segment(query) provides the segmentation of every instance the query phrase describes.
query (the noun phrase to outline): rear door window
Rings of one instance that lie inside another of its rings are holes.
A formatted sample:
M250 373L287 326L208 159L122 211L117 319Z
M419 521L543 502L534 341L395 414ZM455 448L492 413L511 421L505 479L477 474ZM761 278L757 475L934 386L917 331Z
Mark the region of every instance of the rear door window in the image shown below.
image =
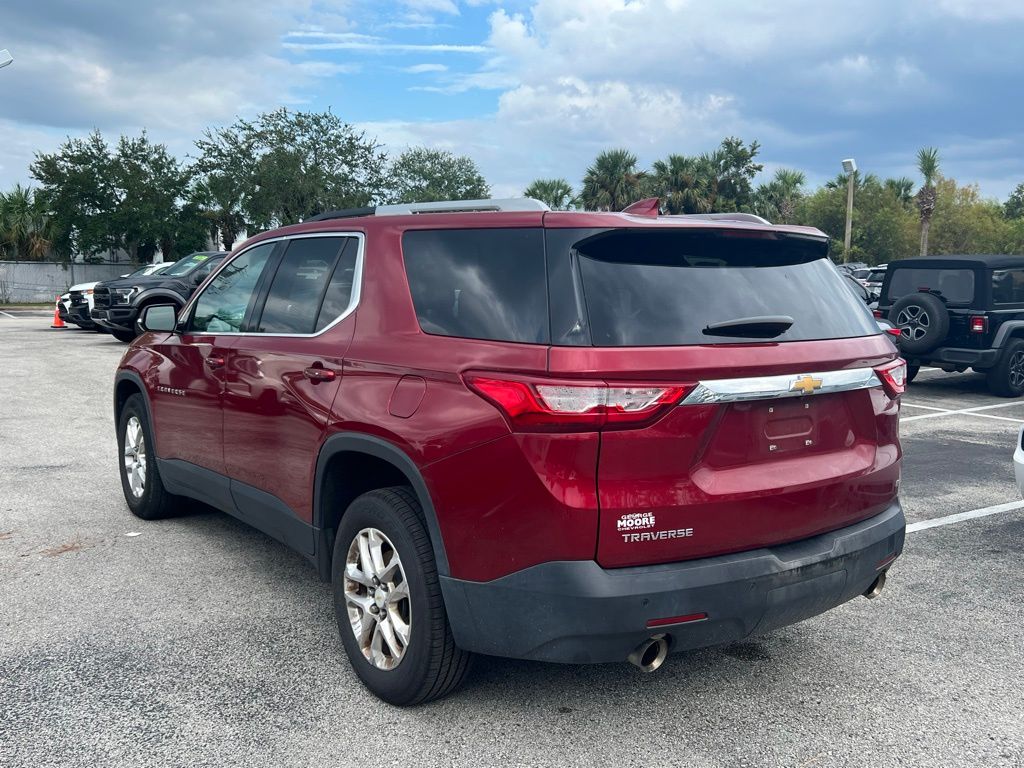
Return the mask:
M887 292L888 299L894 301L906 295L923 290L938 291L949 304L968 304L972 302L975 292L974 270L963 268L932 268L898 267L893 269Z
M421 329L428 334L527 343L548 343L549 333L543 233L540 229L482 229L478 230L412 230L403 235L403 253L410 289Z
M255 332L296 335L312 334L316 331L322 306L342 251L352 238L344 237L316 237L312 238L297 238L289 242L271 281L259 319L255 324Z
M572 286L552 269L552 286L566 286L557 307L552 296L553 335L557 344L607 346L707 345L765 340L752 336L720 335L708 327L753 318L789 318L793 323L785 330L771 337L770 341L797 341L875 335L880 331L865 303L844 284L845 280L826 257L826 245L817 240L744 232L621 229L613 230L548 230L548 259L575 262L579 278ZM565 305L578 305L567 312Z

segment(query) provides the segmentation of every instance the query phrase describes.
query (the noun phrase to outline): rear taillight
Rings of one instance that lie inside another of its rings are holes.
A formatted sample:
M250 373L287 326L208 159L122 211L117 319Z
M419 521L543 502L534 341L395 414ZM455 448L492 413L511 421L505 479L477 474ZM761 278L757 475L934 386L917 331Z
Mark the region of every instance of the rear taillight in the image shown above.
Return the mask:
M886 328L886 333L897 338L899 338L902 334L901 329L893 327L889 327L891 328Z
M981 316L975 316L970 318L970 333L985 334L988 330L988 321L987 317Z
M887 393L894 398L904 393L906 389L907 377L907 366L905 360L898 359L874 369Z
M652 421L666 408L678 402L693 386L620 385L603 382L559 382L500 377L478 374L468 374L463 378L471 389L498 407L514 428L523 431L587 431L636 428Z
M882 319L883 315L882 311L878 310L879 309L875 309L871 311L873 315L876 319Z

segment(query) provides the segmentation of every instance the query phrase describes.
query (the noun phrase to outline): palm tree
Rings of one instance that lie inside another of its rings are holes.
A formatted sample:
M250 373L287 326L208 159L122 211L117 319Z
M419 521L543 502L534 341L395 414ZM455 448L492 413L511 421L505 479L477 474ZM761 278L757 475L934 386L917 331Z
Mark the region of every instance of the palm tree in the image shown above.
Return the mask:
M915 201L919 210L921 227L920 256L927 256L928 250L928 238L931 220L936 204L937 196L934 183L939 175L939 157L937 148L922 148L918 153L917 157L918 169L925 181L915 197Z
M672 153L666 160L655 162L653 166L653 180L656 193L662 200L666 212L670 214L705 213L712 210L717 192L717 182L712 167L705 157L689 157Z
M756 213L778 223L789 223L796 214L796 203L802 195L802 188L806 181L804 173L796 170L781 168L776 170L775 174L771 181L759 186L754 196Z
M562 178L556 179L536 179L524 191L524 196L537 199L545 203L553 210L572 210L578 203L572 187L566 179Z
M580 198L584 208L588 210L619 211L640 199L645 173L637 170L637 157L624 148L601 152L587 171L583 181L583 187Z
M914 181L907 177L902 177L898 178L889 178L884 181L884 187L890 192L904 205L909 206L914 198L913 187L914 189Z
M44 213L40 202L30 187L16 186L7 194L0 193L0 249L9 252L17 259L41 259L49 252L53 237L53 228L51 220Z

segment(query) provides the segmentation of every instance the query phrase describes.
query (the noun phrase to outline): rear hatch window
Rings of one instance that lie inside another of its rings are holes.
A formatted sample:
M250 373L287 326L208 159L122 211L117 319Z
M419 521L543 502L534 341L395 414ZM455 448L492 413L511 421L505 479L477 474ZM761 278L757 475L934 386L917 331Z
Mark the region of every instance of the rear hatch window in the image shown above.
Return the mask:
M878 327L865 305L849 291L833 264L827 258L827 245L819 240L756 232L621 229L611 230L565 230L548 230L548 259L551 272L553 343L604 347L696 345L834 339L878 334ZM742 323L723 333L720 328L759 318L775 322L775 332L752 324L747 336ZM559 263L567 261L574 267L560 270Z
M926 268L898 267L891 270L891 276L887 291L888 300L894 301L906 295L925 290L941 293L942 297L950 304L968 304L972 302L975 290L974 270L963 268Z

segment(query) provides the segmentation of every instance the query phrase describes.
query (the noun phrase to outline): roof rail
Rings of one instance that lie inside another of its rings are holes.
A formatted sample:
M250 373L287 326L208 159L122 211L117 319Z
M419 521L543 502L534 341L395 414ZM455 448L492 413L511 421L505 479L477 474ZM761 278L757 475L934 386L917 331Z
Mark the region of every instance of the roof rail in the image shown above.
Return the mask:
M379 215L399 215L433 213L494 212L543 212L551 210L544 202L531 198L511 198L507 199L489 199L392 204L349 209L332 210L315 215L304 220L308 222Z
M506 199L487 199L417 203L405 203L377 206L376 215L396 215L438 213L486 212L526 212L533 211L542 212L551 210L546 204L533 198L510 198Z
M753 214L736 212L731 212L727 213L686 214L676 215L672 217L720 221L729 221L755 223L766 225L772 225L772 222L762 217Z
M371 216L375 214L376 208L372 207L355 208L351 209L343 209L327 211L305 219L304 222L308 222L321 221L342 218L347 218L367 216Z

